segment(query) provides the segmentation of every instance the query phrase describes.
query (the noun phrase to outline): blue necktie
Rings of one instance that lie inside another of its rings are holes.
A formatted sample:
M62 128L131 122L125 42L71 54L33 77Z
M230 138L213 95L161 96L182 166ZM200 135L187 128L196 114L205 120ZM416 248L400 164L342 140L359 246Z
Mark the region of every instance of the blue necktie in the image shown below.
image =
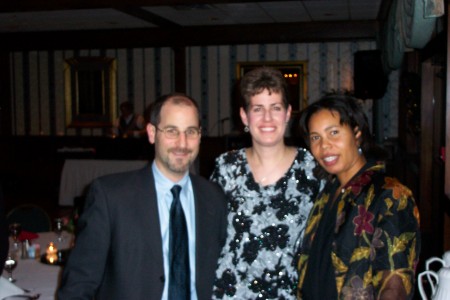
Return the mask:
M169 287L168 300L186 300L190 299L190 279L188 235L185 217L181 204L179 195L180 195L181 186L177 185L174 185L171 190L173 197L173 201L170 210L170 227L169 250L170 267L169 274Z

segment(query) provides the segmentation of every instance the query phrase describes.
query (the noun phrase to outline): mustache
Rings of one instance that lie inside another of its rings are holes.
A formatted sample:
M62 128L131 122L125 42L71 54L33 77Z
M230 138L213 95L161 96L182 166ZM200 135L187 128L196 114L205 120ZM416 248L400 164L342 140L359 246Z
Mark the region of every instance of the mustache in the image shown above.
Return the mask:
M175 147L177 148L173 148L169 149L169 152L173 152L185 154L189 154L193 152L191 151L193 150L186 148Z

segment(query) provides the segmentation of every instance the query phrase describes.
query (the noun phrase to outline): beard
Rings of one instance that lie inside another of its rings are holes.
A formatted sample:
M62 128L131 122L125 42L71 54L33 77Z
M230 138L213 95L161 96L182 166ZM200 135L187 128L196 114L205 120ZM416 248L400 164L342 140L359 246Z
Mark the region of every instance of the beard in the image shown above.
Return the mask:
M168 150L168 155L164 156L161 160L168 170L169 170L174 173L183 174L188 171L195 158L192 154L193 152L192 150L185 148L172 148ZM187 154L191 155L186 159L187 158L171 158L170 153L180 153Z

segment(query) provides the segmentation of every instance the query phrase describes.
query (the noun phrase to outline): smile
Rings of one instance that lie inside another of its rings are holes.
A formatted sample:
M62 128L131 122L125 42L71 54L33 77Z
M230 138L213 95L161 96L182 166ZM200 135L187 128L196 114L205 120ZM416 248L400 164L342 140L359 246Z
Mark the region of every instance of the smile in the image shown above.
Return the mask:
M326 162L331 162L337 159L337 156L329 156L322 159Z
M260 130L264 132L271 132L275 131L275 127L261 127Z
M178 156L182 156L190 154L191 151L187 150L179 149L175 149L171 151L174 155Z

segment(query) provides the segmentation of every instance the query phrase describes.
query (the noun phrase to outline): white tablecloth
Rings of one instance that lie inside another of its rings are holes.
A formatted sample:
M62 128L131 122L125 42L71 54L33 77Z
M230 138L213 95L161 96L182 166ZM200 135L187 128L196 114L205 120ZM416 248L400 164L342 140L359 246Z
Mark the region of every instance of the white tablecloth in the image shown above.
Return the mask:
M29 290L31 294L41 294L39 300L51 300L55 299L55 293L59 284L62 267L55 265L48 265L40 262L40 258L32 259L20 259L19 257L17 267L13 272L13 276L16 280L15 285L25 290ZM41 250L41 255L44 254L47 246L50 242L54 242L58 249L67 249L72 244L73 235L66 232L63 233L63 241L59 242L58 243L55 232L44 232L39 233L39 237L31 242L34 244L40 244ZM7 277L7 272L4 271L2 276Z
M149 162L144 160L105 160L83 159L67 159L64 164L61 176L59 198L59 204L63 206L70 206L74 205L74 198L84 195L88 186L92 181L94 179L100 176L110 174L122 172L139 169L145 166Z

